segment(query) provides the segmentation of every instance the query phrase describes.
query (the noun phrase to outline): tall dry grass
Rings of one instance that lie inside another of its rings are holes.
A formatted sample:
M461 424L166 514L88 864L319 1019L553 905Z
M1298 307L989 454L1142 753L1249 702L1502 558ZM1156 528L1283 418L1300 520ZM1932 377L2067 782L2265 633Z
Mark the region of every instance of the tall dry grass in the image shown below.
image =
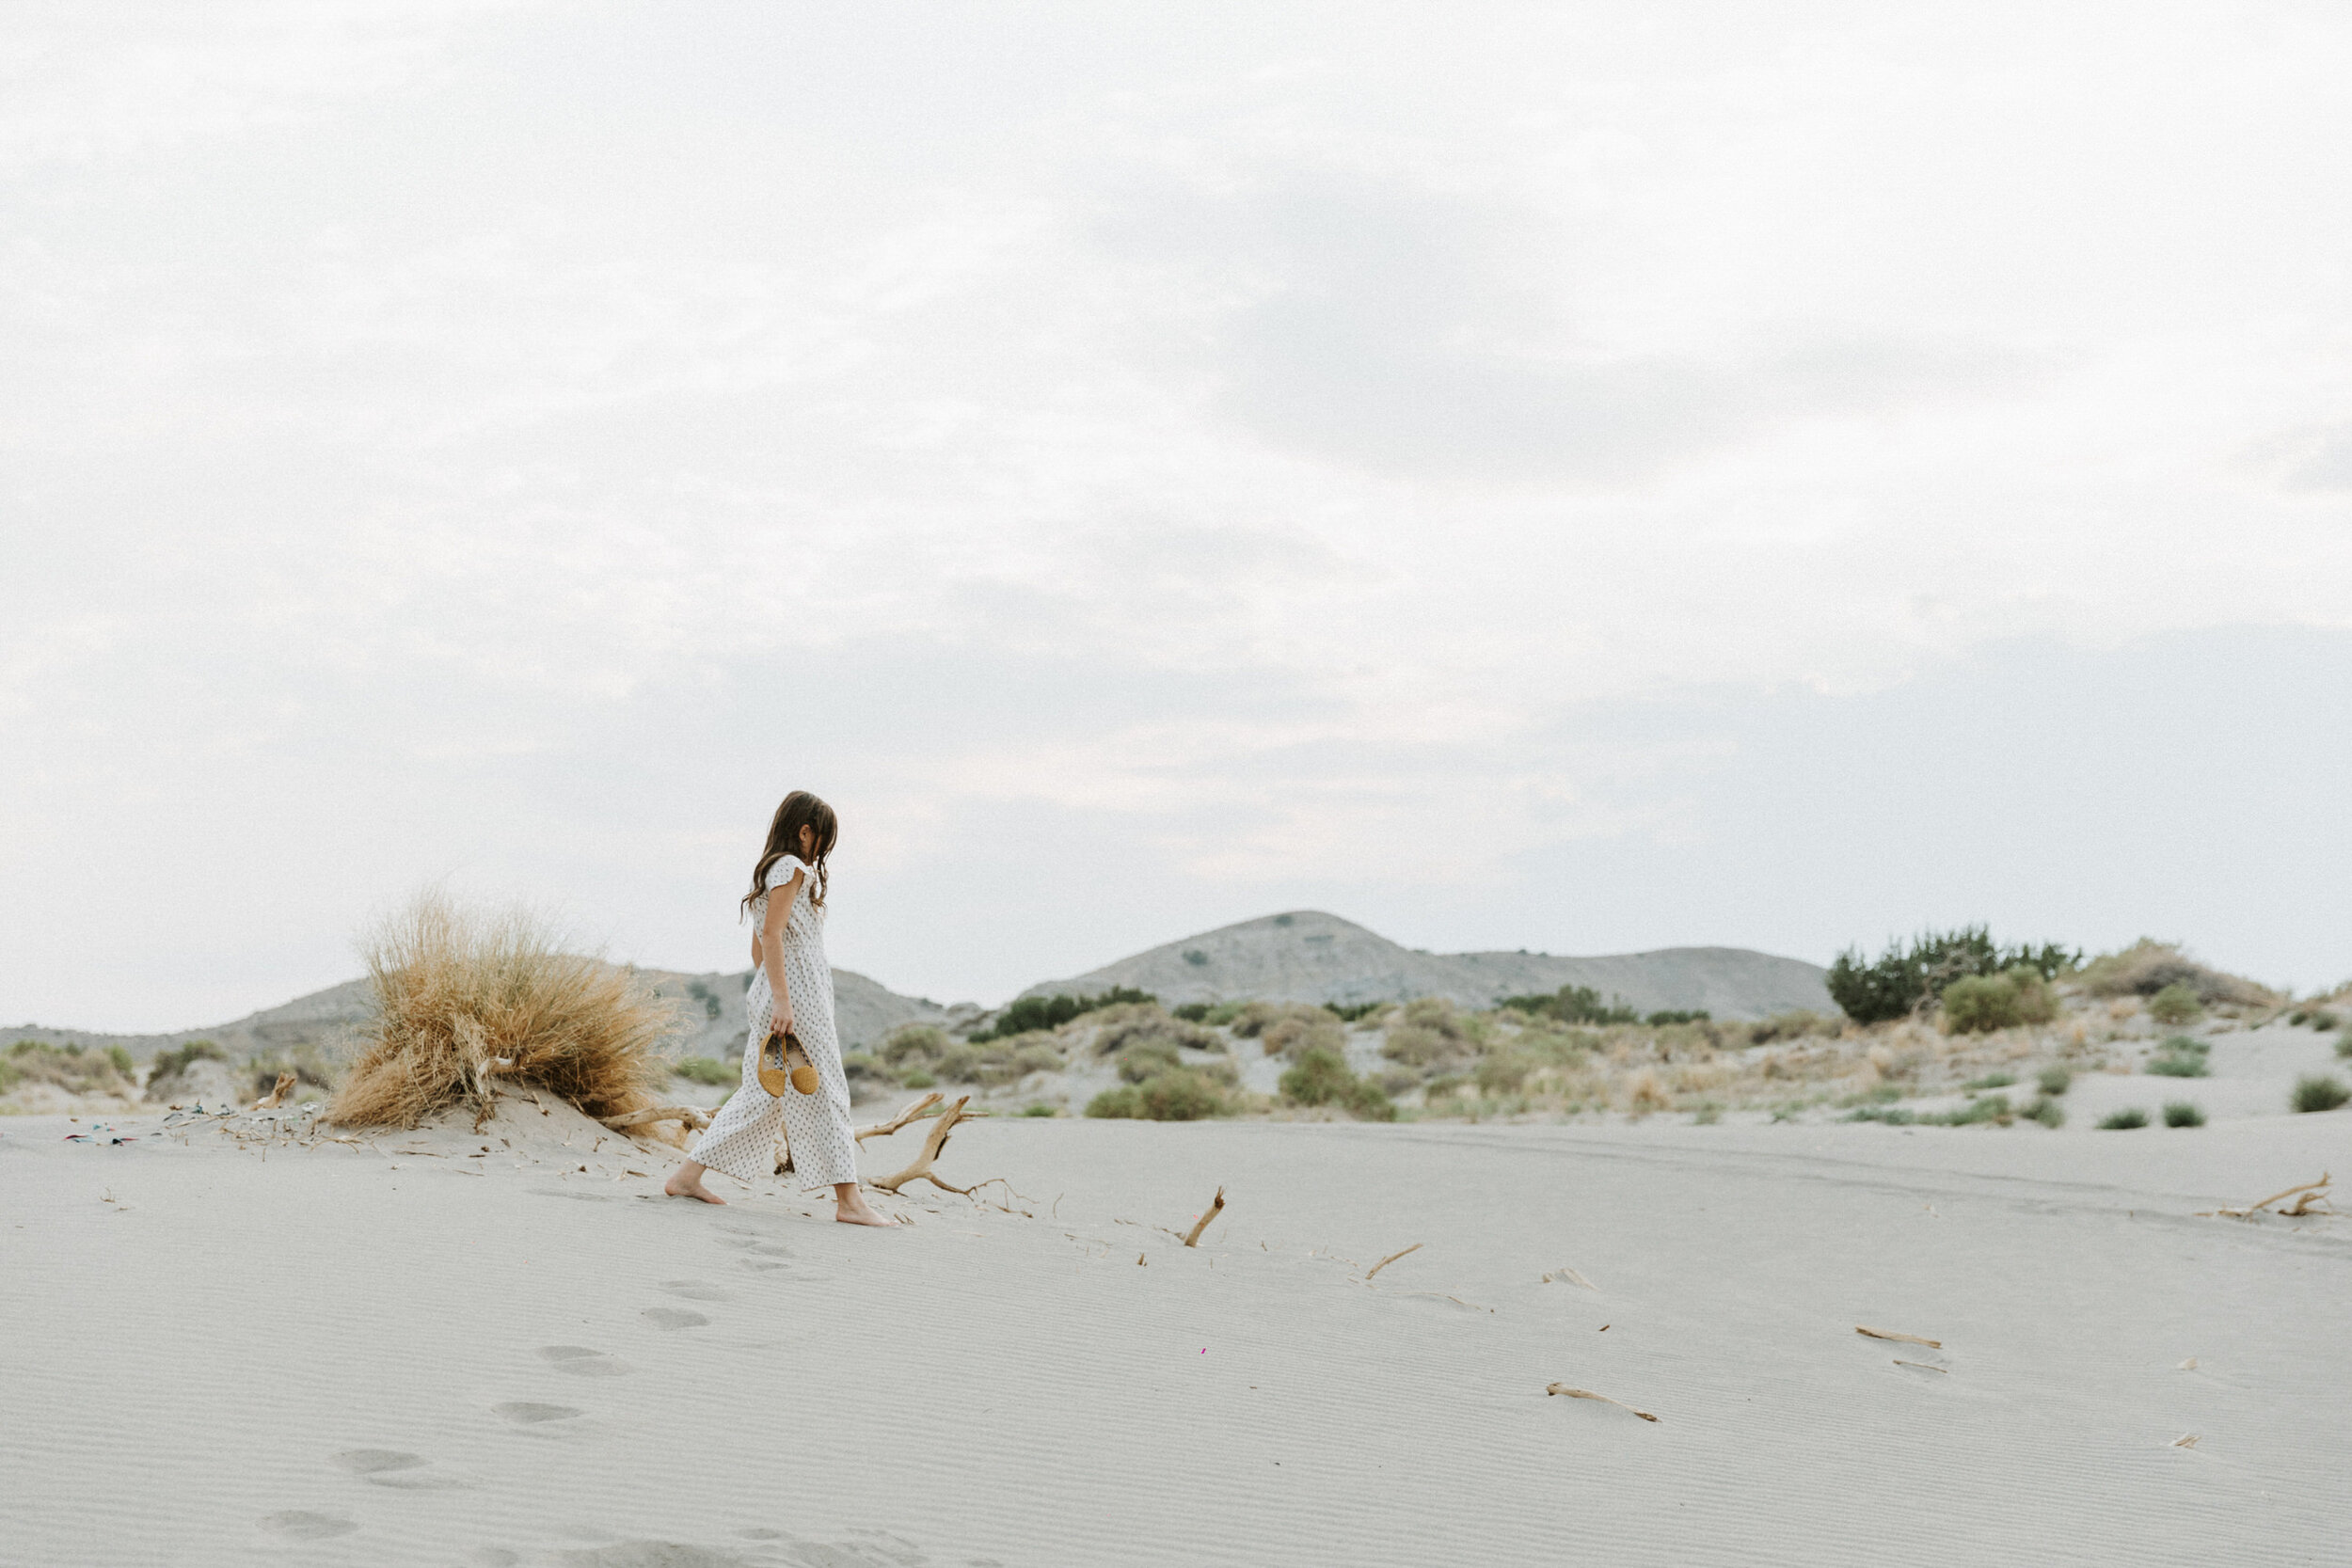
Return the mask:
M376 1012L356 1063L327 1109L330 1120L344 1124L413 1126L431 1114L460 1106L473 1111L478 1128L493 1114L500 1085L526 1085L560 1096L598 1120L655 1105L671 1069L655 1048L677 1025L674 1013L630 973L592 957L560 951L554 932L526 911L467 911L430 892L369 931L361 942Z

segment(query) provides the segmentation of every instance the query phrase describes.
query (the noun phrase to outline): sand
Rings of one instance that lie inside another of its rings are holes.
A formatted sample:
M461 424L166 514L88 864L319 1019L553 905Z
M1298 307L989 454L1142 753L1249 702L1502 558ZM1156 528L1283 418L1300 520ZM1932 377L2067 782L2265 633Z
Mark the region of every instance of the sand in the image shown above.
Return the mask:
M2352 1221L2198 1218L2330 1169L2352 1180L2352 1113L2221 1120L2202 1129L1395 1125L984 1120L957 1133L943 1167L961 1179L1005 1175L1035 1218L938 1196L886 1203L919 1222L896 1233L852 1229L773 1182L720 1210L656 1196L666 1165L562 1110L518 1111L485 1137L459 1126L300 1150L122 1122L134 1144L68 1144L63 1117L0 1122L0 1560L9 1563L759 1565L1443 1564L2312 1564L2343 1560ZM1193 1252L1174 1239L1222 1183L1230 1206ZM914 1128L868 1149L869 1175L913 1155ZM1613 1395L1660 1418L1544 1393L1555 1382ZM1942 1349L1856 1336L1857 1323L1940 1338ZM1364 1284L1369 1265L1415 1242L1422 1246ZM1597 1289L1542 1280L1570 1267Z

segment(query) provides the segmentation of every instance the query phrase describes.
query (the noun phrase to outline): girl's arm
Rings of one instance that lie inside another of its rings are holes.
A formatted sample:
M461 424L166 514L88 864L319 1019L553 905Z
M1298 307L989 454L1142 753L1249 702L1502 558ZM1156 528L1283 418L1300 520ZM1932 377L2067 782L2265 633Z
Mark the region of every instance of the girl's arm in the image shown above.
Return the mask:
M771 890L759 944L759 957L767 972L772 994L771 1029L789 1032L793 1029L794 1014L786 977L783 952L783 938L794 903L805 879L805 872L796 871L787 884Z

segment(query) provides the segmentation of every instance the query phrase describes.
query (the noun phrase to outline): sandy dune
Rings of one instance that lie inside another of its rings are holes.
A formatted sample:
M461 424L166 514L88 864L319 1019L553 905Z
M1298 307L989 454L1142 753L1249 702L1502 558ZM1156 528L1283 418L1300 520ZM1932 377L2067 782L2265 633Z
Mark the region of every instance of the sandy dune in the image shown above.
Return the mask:
M2311 1564L2342 1560L2352 1236L2339 1218L2235 1222L2194 1213L2352 1165L2352 1113L2126 1133L1871 1127L1559 1127L987 1120L958 1133L944 1166L961 1178L1006 1175L1037 1218L923 1197L897 1234L839 1227L773 1183L721 1210L654 1197L660 1164L564 1110L345 1145L242 1148L215 1132L77 1145L60 1117L0 1125L0 1560L11 1563L755 1565L1439 1564ZM1193 1253L1172 1240L1221 1181L1232 1206ZM1616 1396L1661 1418L1544 1394L1557 1381ZM913 1131L868 1148L869 1174L913 1153ZM1857 1337L1859 1323L1941 1338L1942 1350ZM1422 1242L1366 1286L1364 1265ZM1565 1265L1598 1288L1541 1282Z

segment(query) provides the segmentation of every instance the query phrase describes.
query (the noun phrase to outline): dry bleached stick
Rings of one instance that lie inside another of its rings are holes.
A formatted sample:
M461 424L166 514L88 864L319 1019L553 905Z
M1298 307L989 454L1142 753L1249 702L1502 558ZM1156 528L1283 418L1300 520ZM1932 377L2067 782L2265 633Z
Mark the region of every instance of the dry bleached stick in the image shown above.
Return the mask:
M664 1106L637 1111L604 1120L603 1124L613 1131L622 1131L667 1120L678 1120L696 1130L707 1128L710 1119L705 1113L689 1107Z
M282 1103L285 1096L293 1090L297 1080L296 1074L291 1071L281 1071L269 1094L256 1101L252 1108L256 1110L276 1109Z
M1562 1282L1570 1283L1596 1292L1598 1289L1574 1269L1565 1266L1541 1275L1542 1283Z
M2324 1172L2317 1181L2298 1184L2245 1208L2223 1208L2203 1212L2201 1217L2221 1216L2246 1218L2289 1197L2296 1197L2296 1201L2292 1207L2279 1211L2282 1216L2304 1217L2312 1212L2309 1206L2315 1198L2324 1200L2330 1196L2324 1191L2331 1185L2331 1174Z
M1420 1249L1424 1243L1418 1243L1380 1259L1364 1275L1365 1282L1369 1283L1371 1278L1391 1263Z
M1593 1391L1573 1387L1561 1383L1549 1384L1546 1390L1548 1395L1556 1395L1610 1403L1628 1410L1644 1420L1655 1423L1661 1421L1658 1416L1639 1409L1615 1399Z
M1212 1206L1199 1217L1189 1232L1183 1239L1183 1245L1193 1248L1210 1223L1220 1214L1225 1205L1224 1190L1221 1185L1216 1191Z
M894 1133L920 1117L932 1106L940 1102L943 1097L939 1092L931 1092L903 1109L891 1120L857 1131L854 1135L857 1141Z
M1877 1329L1857 1325L1854 1331L1859 1335L1885 1340L1920 1344L1931 1348L1942 1349L1942 1341L1909 1334Z

